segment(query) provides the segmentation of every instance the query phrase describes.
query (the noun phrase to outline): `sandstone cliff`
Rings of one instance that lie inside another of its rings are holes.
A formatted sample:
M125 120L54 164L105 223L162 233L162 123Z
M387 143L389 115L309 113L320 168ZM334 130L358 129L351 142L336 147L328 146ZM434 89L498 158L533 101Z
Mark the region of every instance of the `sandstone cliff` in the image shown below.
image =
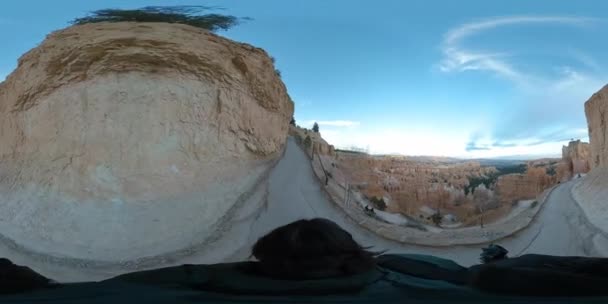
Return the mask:
M594 225L604 231L608 231L608 221L606 220L608 213L608 122L608 86L605 86L591 97L585 104L585 110L589 131L591 155L591 172L573 187L573 196L579 203L589 219Z
M582 142L579 140L569 142L568 146L564 146L562 149L562 160L566 165L571 175L583 174L589 172L590 168L591 155L591 151L589 143Z
M501 203L512 203L516 201L523 200L534 199L546 189L552 186L557 181L546 173L546 169L541 167L528 167L526 174L508 174L499 177L496 183L496 192Z
M309 156L310 158L314 154L326 155L331 156L335 156L335 151L334 146L329 144L322 138L321 134L307 129L294 126L290 125L289 134L295 137L296 141L301 145ZM306 143L306 137L310 138L310 143Z
M229 40L191 26L161 23L97 23L72 27L52 33L43 43L20 58L18 67L0 86L0 231L8 237L24 242L25 247L44 252L47 245L58 249L54 254L96 259L128 259L159 253L204 240L218 220L279 156L286 139L293 104L268 55L261 49ZM138 238L142 233L151 237L144 240Z
M606 86L591 96L585 104L585 111L587 119L589 132L591 151L591 167L594 168L602 167L604 168L608 167L608 86Z

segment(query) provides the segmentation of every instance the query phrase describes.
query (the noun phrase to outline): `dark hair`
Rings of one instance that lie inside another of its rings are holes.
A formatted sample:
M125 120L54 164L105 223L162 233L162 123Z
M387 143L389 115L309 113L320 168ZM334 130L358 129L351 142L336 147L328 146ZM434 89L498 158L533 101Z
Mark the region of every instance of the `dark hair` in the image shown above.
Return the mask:
M375 267L375 253L368 251L354 240L350 234L331 220L320 218L313 219L302 219L275 229L257 241L252 250L252 255L259 260L259 270L265 275L289 279L309 279L349 275L370 271Z

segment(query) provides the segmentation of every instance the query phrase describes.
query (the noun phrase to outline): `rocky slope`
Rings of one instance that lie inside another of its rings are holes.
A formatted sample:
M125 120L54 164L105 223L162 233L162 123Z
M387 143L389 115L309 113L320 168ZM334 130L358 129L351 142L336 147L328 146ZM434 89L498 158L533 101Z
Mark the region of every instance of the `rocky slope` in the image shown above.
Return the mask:
M303 147L305 151L311 158L313 154L325 155L330 156L335 156L335 151L334 146L329 144L322 138L321 134L307 129L290 125L289 130L289 135L294 137L298 143ZM307 142L309 137L310 143Z
M18 67L0 86L0 232L31 250L57 255L96 259L130 259L178 249L209 237L219 219L256 181L279 155L285 143L293 105L266 52L246 44L238 43L191 26L163 23L98 23L72 27L52 33L43 43L20 58Z

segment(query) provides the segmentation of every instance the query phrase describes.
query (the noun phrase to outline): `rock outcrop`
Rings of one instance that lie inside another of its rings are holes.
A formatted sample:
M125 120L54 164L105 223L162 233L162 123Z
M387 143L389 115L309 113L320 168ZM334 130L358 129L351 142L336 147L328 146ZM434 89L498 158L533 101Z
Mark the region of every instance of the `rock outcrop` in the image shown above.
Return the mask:
M562 151L562 161L565 162L572 176L574 175L587 173L590 169L591 152L589 143L582 142L579 140L569 142L568 146L563 146Z
M335 156L336 153L333 145L328 144L322 137L320 133L312 131L307 129L294 126L290 126L289 134L295 138L298 143L303 147L308 156L312 158L313 154L325 155L330 156Z
M511 203L522 200L534 199L546 189L552 186L555 182L555 178L553 178L546 173L546 169L541 167L529 167L525 174L509 174L500 176L496 183L496 193L501 203Z
M204 30L184 25L161 23L96 23L71 27L51 34L37 47L20 58L18 67L0 86L0 231L21 245L36 251L80 258L124 260L163 253L202 241L211 235L217 222L277 159L284 146L293 109L293 104L268 55L261 49L226 39Z
M608 211L608 168L608 86L605 86L591 97L585 104L585 110L589 131L591 155L591 166L592 170L578 183L573 188L572 194L584 211L591 223L605 232L608 231L608 221L606 220Z

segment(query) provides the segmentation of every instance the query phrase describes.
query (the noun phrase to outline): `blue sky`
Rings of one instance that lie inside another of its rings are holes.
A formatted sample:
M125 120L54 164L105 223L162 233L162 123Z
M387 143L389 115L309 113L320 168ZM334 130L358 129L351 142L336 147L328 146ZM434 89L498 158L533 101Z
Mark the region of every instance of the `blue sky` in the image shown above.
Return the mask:
M114 0L98 1L65 0L45 1L21 1L4 2L0 11L0 79L12 71L19 56L39 43L51 31L67 26L69 20L100 8L134 8L149 5L218 5L225 8L225 13L254 19L219 34L264 48L273 56L296 106L295 118L298 124L309 127L315 121L319 122L323 137L336 146L369 148L370 152L467 157L496 157L507 156L534 157L559 155L563 144L571 138L587 139L587 128L583 107L584 102L608 81L607 1L532 1L378 1L326 0L288 1L283 0L167 1Z

